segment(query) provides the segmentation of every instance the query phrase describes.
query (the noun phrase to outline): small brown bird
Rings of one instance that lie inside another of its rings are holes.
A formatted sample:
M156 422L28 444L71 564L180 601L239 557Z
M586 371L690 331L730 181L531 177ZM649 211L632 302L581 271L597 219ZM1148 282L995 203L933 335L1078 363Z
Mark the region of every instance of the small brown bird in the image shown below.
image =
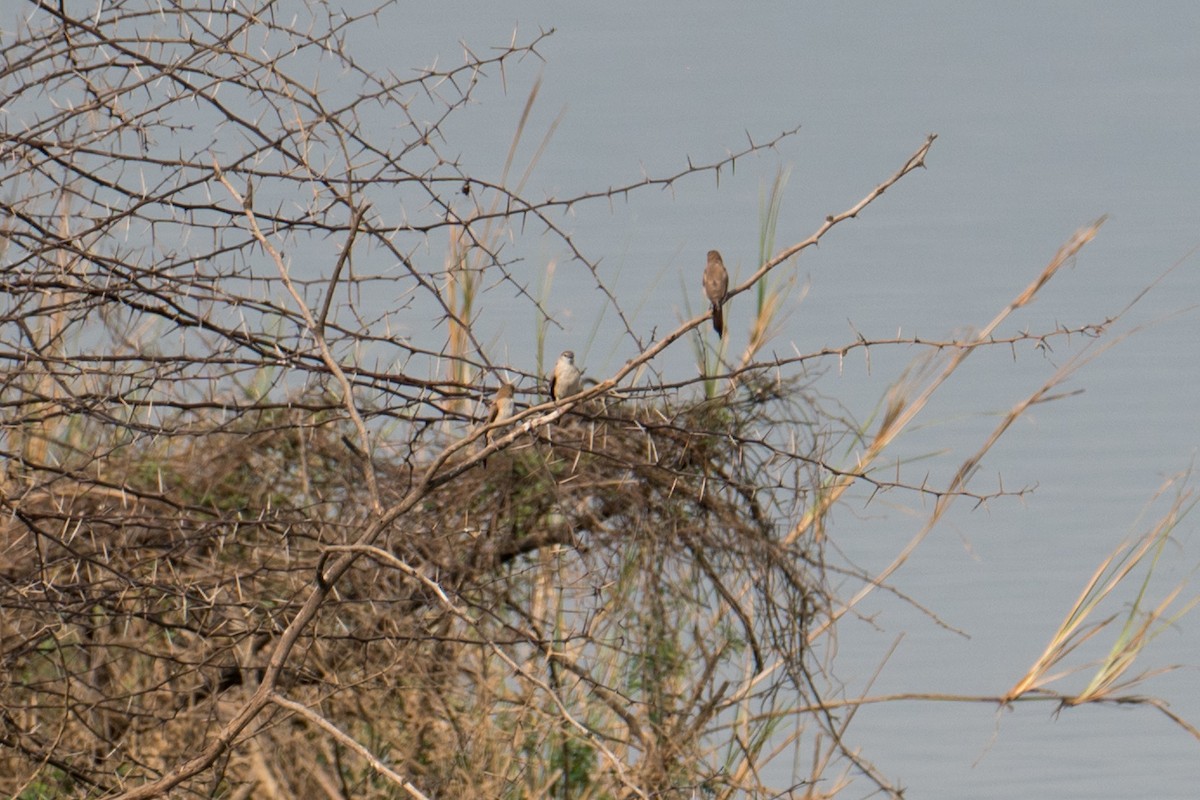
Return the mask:
M703 286L705 294L712 307L712 315L713 326L719 337L723 336L724 327L723 316L723 307L728 291L728 274L720 254L717 250L709 250L707 257L707 264L703 276Z
M490 426L496 423L502 422L513 416L514 408L514 385L505 381L496 391L489 405L489 412L485 425ZM490 446L496 436L500 434L500 429L486 431L485 437L486 444ZM486 467L486 458L482 463Z
M485 425L489 426L507 419L513 415L514 403L514 387L512 383L502 383L495 393L489 407L489 414ZM496 430L488 431L486 436L488 445L492 443L493 437L499 432Z
M550 378L549 389L551 397L556 402L573 395L581 390L582 373L576 366L574 362L575 354L569 350L562 353Z

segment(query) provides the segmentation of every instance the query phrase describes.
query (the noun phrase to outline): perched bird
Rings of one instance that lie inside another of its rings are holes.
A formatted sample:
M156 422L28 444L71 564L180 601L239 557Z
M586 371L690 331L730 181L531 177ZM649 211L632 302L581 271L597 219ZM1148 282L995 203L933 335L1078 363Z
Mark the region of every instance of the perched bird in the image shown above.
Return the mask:
M489 412L485 425L490 426L495 423L502 422L513 416L514 406L513 396L514 392L513 384L505 382L498 388L489 404ZM485 435L487 445L492 445L495 436L499 434L499 430L488 430ZM486 459L482 462L486 468Z
M568 350L563 352L556 364L550 379L549 389L551 397L556 402L578 393L581 389L582 372L575 365L573 351Z
M703 286L706 297L711 302L713 327L719 337L723 336L724 325L723 320L723 307L728 291L728 274L720 254L717 250L709 250L707 257L707 265L703 274Z
M513 416L514 402L514 387L512 383L504 382L496 391L489 406L489 412L486 425L490 426L503 421ZM498 431L491 430L486 433L487 443L490 445Z

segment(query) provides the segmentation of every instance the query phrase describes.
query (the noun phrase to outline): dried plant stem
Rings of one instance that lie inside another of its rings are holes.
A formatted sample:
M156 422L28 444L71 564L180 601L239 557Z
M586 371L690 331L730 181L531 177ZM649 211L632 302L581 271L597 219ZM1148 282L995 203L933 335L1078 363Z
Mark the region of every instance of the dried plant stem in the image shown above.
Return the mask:
M370 438L365 424L355 402L353 388L341 365L334 356L323 333L324 323L319 323L295 287L281 253L262 231L251 203L237 190L223 173L215 157L213 163L214 175L242 208L254 238L270 257L276 268L284 285L291 296L321 354L322 360L341 388L343 405L356 430L363 453L370 453ZM376 476L369 459L363 462L363 469L373 510L377 513L383 511ZM347 249L351 244L356 234L352 230L348 236Z
M544 681L519 664L503 649L494 642L488 642L489 649L516 674L536 687L550 699L564 720L607 758L609 765L625 786L636 796L649 799L644 792L626 778L622 762L589 728L567 709L558 693ZM449 597L438 583L417 569L383 549L367 545L358 544L343 546L330 546L329 551L367 556L400 571L405 575L417 581L430 591L444 609L468 626L474 626L475 622L465 609L461 608ZM551 653L552 657L558 660L560 655ZM630 732L637 733L637 727L632 727Z
M1167 612L1181 591L1181 585L1168 593L1156 607L1143 613L1141 606L1159 554L1181 518L1191 510L1197 502L1190 491L1180 490L1176 495L1167 513L1135 541L1122 543L1098 566L1040 656L1027 672L1003 697L1007 703L1060 678L1063 673L1053 674L1049 672L1081 645L1094 637L1114 620L1115 615L1095 620L1094 615L1101 603L1123 585L1134 569L1153 553L1153 558L1121 632L1089 683L1080 693L1064 700L1064 704L1075 705L1111 699L1111 693L1159 628L1172 624L1199 602L1200 598L1194 598L1172 615ZM1178 477L1168 481L1168 487L1178 481Z
M271 703L305 718L355 752L370 764L373 769L390 780L416 800L428 800L430 799L408 780L391 769L361 744L341 730L331 722L305 705L286 698L274 691L270 696Z
M1039 290L1085 245L1095 236L1105 219L1102 218L1077 232L1062 246L1048 265L1027 288L969 341L962 344L951 356L947 364L910 403L897 396L886 414L880 428L855 466L854 473L864 473L920 412L934 394L978 346L989 342L996 328L1015 311L1023 307L1033 300ZM785 538L785 543L792 543L810 530L820 536L820 526L828 511L855 481L854 475L841 474L834 477L820 494L813 507L802 517ZM966 473L961 469L954 482L960 483Z

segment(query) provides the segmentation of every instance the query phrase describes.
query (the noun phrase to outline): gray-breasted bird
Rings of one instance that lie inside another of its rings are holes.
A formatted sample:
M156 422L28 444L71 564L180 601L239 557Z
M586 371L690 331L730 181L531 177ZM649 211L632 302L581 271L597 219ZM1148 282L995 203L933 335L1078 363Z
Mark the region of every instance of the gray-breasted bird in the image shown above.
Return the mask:
M582 372L575 365L573 351L568 350L563 352L556 364L550 379L549 389L551 397L556 402L578 393L581 389Z
M716 250L709 250L707 256L707 264L703 274L703 286L705 294L712 307L712 315L713 326L719 337L723 336L724 325L723 318L723 305L727 295L729 278L720 253Z

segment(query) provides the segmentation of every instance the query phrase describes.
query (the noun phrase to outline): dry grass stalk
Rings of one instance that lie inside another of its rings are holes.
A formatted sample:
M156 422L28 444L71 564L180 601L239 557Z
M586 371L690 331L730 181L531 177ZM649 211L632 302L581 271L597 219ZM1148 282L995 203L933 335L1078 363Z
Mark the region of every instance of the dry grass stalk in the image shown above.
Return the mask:
M1180 488L1166 514L1138 538L1121 544L1100 564L1032 667L1002 698L1007 703L1088 666L1084 665L1058 672L1050 672L1078 648L1110 626L1119 615L1096 618L1097 610L1125 584L1132 573L1150 557L1136 598L1127 612L1120 632L1090 681L1082 691L1063 700L1065 706L1110 700L1116 691L1125 689L1147 678L1145 674L1122 680L1146 646L1161 630L1172 625L1199 602L1200 598L1193 598L1173 613L1171 608L1183 587L1177 585L1155 608L1145 608L1146 593L1160 555L1179 522L1196 504L1192 491ZM1176 476L1160 492L1160 496L1181 478Z
M907 392L898 392L894 394L879 428L863 454L859 456L854 468L855 474L867 471L892 442L922 410L936 391L941 387L976 348L990 341L997 327L1015 311L1032 302L1039 290L1096 235L1105 219L1101 218L1073 235L1029 286L978 333L955 350L944 367L911 401L907 399ZM813 506L791 530L786 541L793 541L807 532L818 530L828 511L855 482L854 474L844 474L833 477Z

